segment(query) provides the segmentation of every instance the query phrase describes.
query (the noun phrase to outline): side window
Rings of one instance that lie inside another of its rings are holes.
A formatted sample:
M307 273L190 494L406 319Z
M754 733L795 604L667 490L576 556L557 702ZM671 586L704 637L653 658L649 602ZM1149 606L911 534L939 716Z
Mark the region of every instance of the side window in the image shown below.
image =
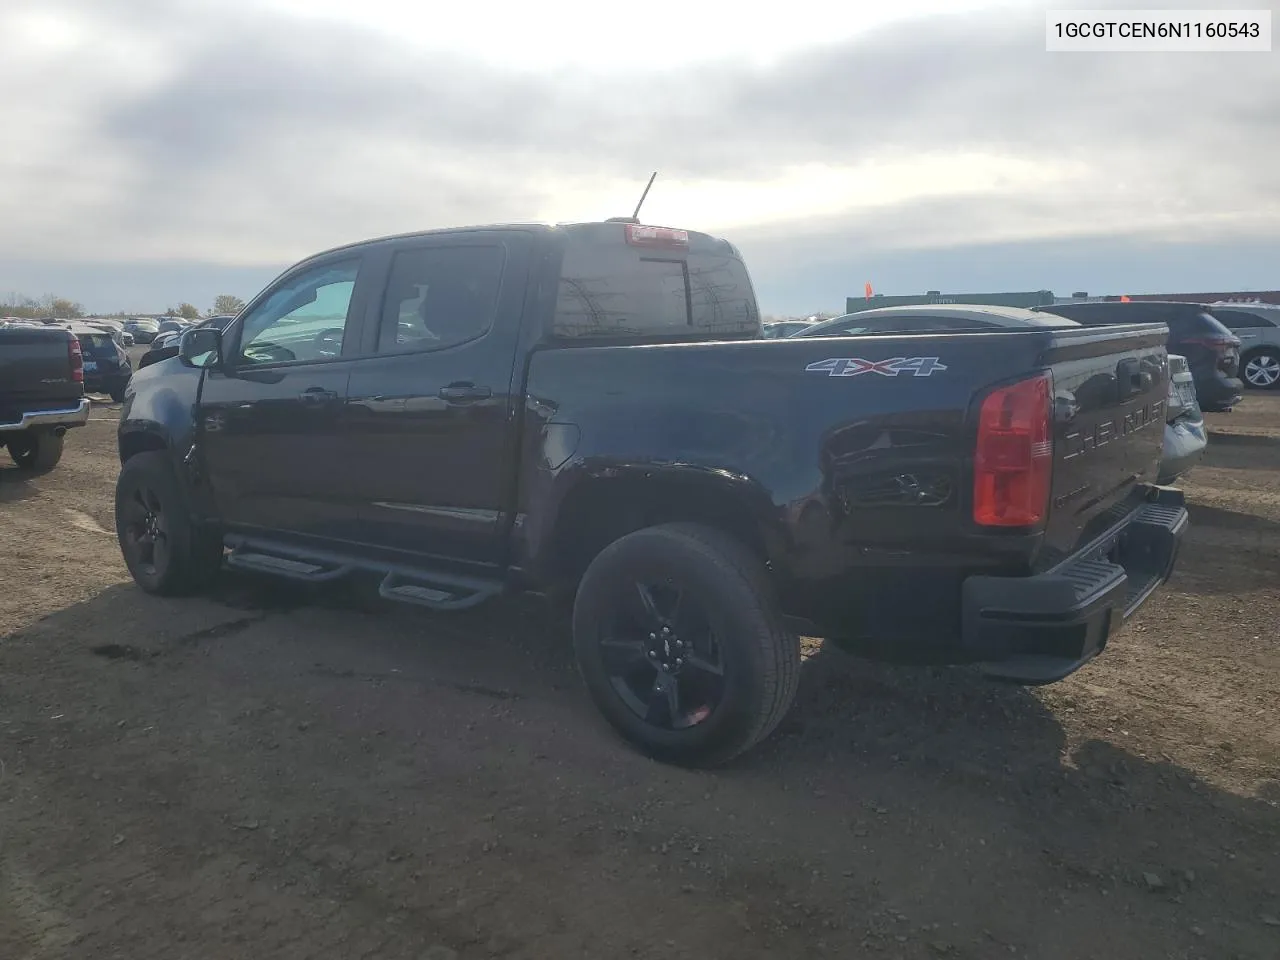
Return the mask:
M340 355L360 262L356 259L329 264L303 271L287 279L245 317L240 342L238 362L245 365L332 359Z
M1214 316L1231 330L1275 327L1274 323L1266 318L1250 312L1230 310L1214 310Z
M404 250L395 254L382 307L378 347L378 353L442 349L472 340L489 332L495 317L505 258L505 249L497 245L461 245L457 246L435 246Z

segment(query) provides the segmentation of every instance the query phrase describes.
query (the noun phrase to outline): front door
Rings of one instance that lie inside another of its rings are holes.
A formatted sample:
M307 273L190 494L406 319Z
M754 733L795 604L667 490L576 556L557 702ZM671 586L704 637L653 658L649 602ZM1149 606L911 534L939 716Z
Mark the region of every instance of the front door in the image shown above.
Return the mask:
M363 344L364 357L352 364L344 432L350 451L362 467L357 479L364 533L370 544L420 562L487 566L500 563L505 525L510 519L515 473L513 451L520 381L513 374L533 240L526 232L479 231L431 240L407 241L392 254L376 330Z
M305 265L285 276L257 300L226 332L221 366L207 371L200 398L199 421L202 460L220 516L229 528L270 535L283 533L330 540L359 536L356 506L342 491L345 457L339 430L351 364L347 358L365 299L362 255L349 255Z

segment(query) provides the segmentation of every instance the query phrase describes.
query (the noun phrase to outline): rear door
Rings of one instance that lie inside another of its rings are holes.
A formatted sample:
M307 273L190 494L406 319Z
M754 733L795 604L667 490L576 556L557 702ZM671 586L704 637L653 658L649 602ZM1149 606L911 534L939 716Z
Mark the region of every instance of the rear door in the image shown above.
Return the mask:
M348 474L349 491L359 504L362 543L389 554L408 554L411 561L482 567L501 563L515 475L514 446L521 384L514 369L535 236L524 231L469 231L395 243L358 361L354 360L343 418L344 454L354 468Z
M1220 375L1235 378L1239 371L1239 349L1225 342L1238 338L1217 319L1208 313L1180 312L1166 320L1170 329L1169 350L1186 357L1197 382Z
M83 333L78 335L82 350L86 383L95 387L101 384L104 379L117 377L120 372L120 360L115 343L109 333Z

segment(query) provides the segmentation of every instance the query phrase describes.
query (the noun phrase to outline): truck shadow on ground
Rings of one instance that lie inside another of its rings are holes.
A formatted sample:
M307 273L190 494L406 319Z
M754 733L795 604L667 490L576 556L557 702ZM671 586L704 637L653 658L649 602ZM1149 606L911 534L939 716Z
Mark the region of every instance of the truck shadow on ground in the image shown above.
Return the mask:
M31 481L36 478L28 471L21 470L9 462L0 463L0 504L20 502L38 496L38 491L32 486ZM7 452L0 451L0 458L8 461Z
M1280 470L1280 438L1248 434L1222 432L1210 429L1208 436L1208 443L1202 463L1205 467L1247 470Z
M1070 733L1060 718L1108 708L1062 686L1050 700L1034 690L993 684L964 669L885 666L860 660L824 643L807 656L796 706L776 734L753 752L718 772L657 769L606 734L576 683L565 624L530 603L506 603L454 616L368 603L343 591L301 588L227 575L208 598L225 613L172 638L175 612L194 610L141 595L131 584L112 587L33 626L45 648L93 654L76 662L95 677L92 688L109 689L116 671L154 670L201 674L234 661L251 693L285 716L318 698L324 709L307 730L265 718L274 749L234 754L246 771L278 765L280 756L325 758L303 778L316 801L359 809L374 865L346 870L341 885L371 895L387 882L385 848L423 864L450 860L399 815L379 781L423 751L454 774L464 789L431 797L439 821L471 824L521 805L522 831L545 841L523 845L525 857L553 859L568 874L587 848L633 845L628 873L660 858L648 840L692 829L714 843L733 815L743 830L773 830L770 881L752 893L759 849L724 848L723 889L767 912L781 876L801 881L814 863L878 870L874 896L898 904L919 894L920 863L944 886L965 887L1012 868L1065 891L1092 891L1110 909L1147 915L1163 926L1149 956L1162 955L1171 942L1193 943L1180 918L1191 917L1210 930L1202 944L1213 955L1274 956L1273 899L1280 880L1280 814L1273 800L1245 798L1218 788L1165 757L1140 754L1099 736L1103 724L1138 722L1104 715ZM466 788L496 775L491 754L458 752L422 740L414 708L436 687L501 702L500 712L477 711L474 720L510 752L545 758L489 791ZM174 744L188 737L231 756L237 741L197 730L199 715L169 714ZM339 762L314 745L358 722L378 732ZM108 751L101 760L118 780L160 783L145 754L128 753L128 769ZM632 840L619 840L615 828L652 800L655 781L672 807L649 809L647 824ZM842 893L805 888L793 894L824 916ZM229 804L220 816L243 821L243 793L222 797L213 788L202 804ZM228 690L191 678L213 705ZM698 799L714 789L717 811L697 814ZM529 897L523 881L511 880L505 897ZM585 810L606 811L595 836ZM309 835L296 844L323 847L328 839ZM291 684L275 682L283 670L301 671ZM103 633L103 624L126 625L127 633ZM247 771L237 788L257 782Z

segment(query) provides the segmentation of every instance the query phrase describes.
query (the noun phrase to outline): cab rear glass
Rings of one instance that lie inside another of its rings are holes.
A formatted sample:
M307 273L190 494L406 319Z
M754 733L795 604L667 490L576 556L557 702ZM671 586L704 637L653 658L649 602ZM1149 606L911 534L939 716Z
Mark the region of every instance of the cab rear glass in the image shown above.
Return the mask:
M761 337L760 317L752 285L743 262L727 242L691 232L686 245L634 245L627 242L624 223L568 226L551 335L559 339L740 339Z

